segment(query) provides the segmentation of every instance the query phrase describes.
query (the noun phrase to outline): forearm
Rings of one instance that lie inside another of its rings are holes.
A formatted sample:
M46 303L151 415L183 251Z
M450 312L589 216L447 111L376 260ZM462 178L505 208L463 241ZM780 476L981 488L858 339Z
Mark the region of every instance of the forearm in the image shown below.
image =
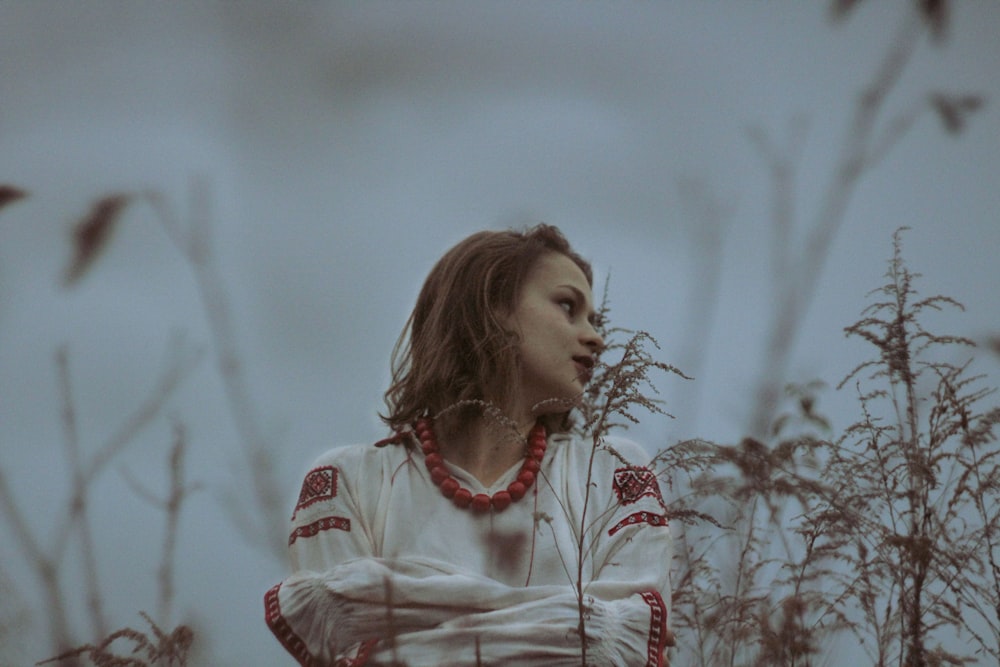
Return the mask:
M585 596L582 607L575 593L567 592L556 596L492 611L464 615L427 630L383 637L371 658L375 664L403 663L413 667L447 664L515 664L525 666L579 665L583 656L581 629L585 638L587 664L631 666L640 665L659 666L666 640L664 608L654 595L645 596L637 594L624 599L608 601Z
M589 653L601 664L659 664L645 659L651 648L662 642L666 610L657 592L637 594L620 584L592 584L583 598L583 608L572 586L512 588L489 579L429 566L423 562L359 559L324 573L301 572L287 579L275 596L284 624L315 656L334 655L341 649L366 640L378 640L379 661L402 660L408 664L437 664L440 659L454 660L453 651L474 651L476 647L492 661L516 660L520 665L530 658L540 665L578 662L581 651L579 636L581 614Z

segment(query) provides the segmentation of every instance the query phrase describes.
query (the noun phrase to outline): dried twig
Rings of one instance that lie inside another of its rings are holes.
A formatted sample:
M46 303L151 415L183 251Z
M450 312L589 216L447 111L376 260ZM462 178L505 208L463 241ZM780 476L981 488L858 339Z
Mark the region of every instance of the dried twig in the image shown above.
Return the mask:
M110 461L135 439L160 413L168 398L194 366L196 356L183 350L180 342L174 339L166 368L148 395L89 460L85 457L79 439L72 388L68 348L61 348L56 355L61 401L61 419L65 435L66 454L70 465L70 495L63 521L57 527L53 544L46 549L34 533L0 470L0 509L13 529L16 544L37 578L44 592L46 616L56 652L64 652L75 643L69 628L67 607L69 596L61 578L61 568L74 536L78 536L83 557L87 605L91 614L92 632L97 636L106 636L106 624L94 543L87 512L90 492L94 482Z
M163 544L157 577L159 588L157 607L157 617L161 625L170 625L174 598L174 581L176 546L180 514L183 503L189 495L201 489L200 484L188 484L185 479L184 458L187 448L187 434L182 422L174 421L174 439L169 455L168 467L169 473L169 490L166 498L161 498L144 486L125 470L122 471L123 477L137 495L165 513L166 518L165 522Z
M212 219L208 187L199 180L193 185L188 222L183 223L160 194L153 192L145 193L144 198L153 208L161 224L192 270L214 343L216 363L234 425L238 432L245 473L250 476L255 511L247 512L244 508L245 498L242 492L232 491L227 495L227 506L236 525L248 540L283 562L286 555L286 545L278 527L285 523L283 498L275 476L274 446L260 428L257 408L252 399L239 348L231 305L220 270L213 240Z
M907 9L888 47L870 79L861 89L828 184L806 234L805 244L801 249L788 245L795 216L790 204L793 194L793 161L783 153L772 150L761 151L772 173L772 188L774 239L773 270L783 276L775 293L775 309L766 343L761 375L747 433L756 438L766 437L785 381L789 356L806 310L814 295L833 240L844 222L847 209L862 175L882 158L912 124L910 115L896 118L879 134L878 121L889 95L895 88L925 30L926 22L920 11Z

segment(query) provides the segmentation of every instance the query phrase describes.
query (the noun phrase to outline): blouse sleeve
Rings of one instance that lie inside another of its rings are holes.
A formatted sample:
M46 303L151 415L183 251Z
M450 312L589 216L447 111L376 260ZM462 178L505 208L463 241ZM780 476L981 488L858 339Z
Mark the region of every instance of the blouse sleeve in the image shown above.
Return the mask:
M270 629L286 650L303 666L348 664L369 649L366 644L336 630L340 619L337 614L331 614L324 604L302 584L303 577L326 571L334 565L375 555L371 523L362 510L362 503L344 474L358 471L359 463L351 448L330 450L317 459L304 478L291 520L288 548L293 575L270 589L265 596L265 619Z

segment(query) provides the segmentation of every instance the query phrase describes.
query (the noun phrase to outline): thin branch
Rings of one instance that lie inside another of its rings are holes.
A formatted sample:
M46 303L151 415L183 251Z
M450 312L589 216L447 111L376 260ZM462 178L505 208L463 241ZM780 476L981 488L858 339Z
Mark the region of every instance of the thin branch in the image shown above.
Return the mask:
M167 498L162 498L144 486L126 468L121 471L123 478L134 493L157 509L165 512L165 522L162 555L157 577L159 585L157 608L158 624L170 628L174 593L174 582L175 562L179 519L183 503L189 495L202 489L200 484L188 484L185 480L184 458L187 450L187 433L182 423L174 419L173 430L173 441L168 458L169 484Z
M889 47L870 80L861 91L829 183L807 233L804 249L788 262L787 280L776 295L776 308L765 350L762 379L758 387L749 425L749 434L760 439L767 435L786 375L789 358L805 312L814 295L833 240L845 220L847 208L864 170L871 166L870 157L883 155L872 152L872 136L878 116L882 110L887 96L893 90L911 57L923 30L918 12L907 10ZM785 207L781 202L791 195L779 193L773 207L779 216L783 216ZM878 151L887 148L886 136L894 142L899 138L889 134L879 138ZM775 190L785 178L780 170L775 183Z
M161 563L158 572L159 591L158 610L159 624L165 627L171 627L171 619L174 596L174 579L178 526L182 504L188 495L198 487L188 487L185 480L184 469L184 458L186 450L186 433L181 422L174 422L174 442L170 454L170 493L165 503L166 519Z
M18 506L0 468L0 509L6 517L13 531L15 544L20 548L27 562L38 579L44 593L46 616L50 630L51 638L58 651L66 650L75 643L71 636L65 602L59 579L59 569L50 557L44 552L30 528L25 516ZM65 663L72 666L76 661Z
M276 528L284 523L283 498L274 475L274 448L259 426L257 409L251 397L233 320L231 306L217 262L212 231L212 217L208 187L199 180L192 188L190 210L190 223L183 228L172 210L157 193L147 193L147 198L172 241L191 268L214 343L217 369L222 380L226 398L241 445L244 467L251 480L255 510L249 513L243 512L239 502L230 497L228 505L234 522L251 543L259 545L279 560L285 559L286 546L280 532Z
M61 413L68 459L70 463L72 496L70 502L69 519L73 528L79 533L83 565L83 573L92 634L96 637L106 636L109 627L105 616L102 591L93 534L88 512L88 484L84 475L84 468L80 450L79 437L69 364L69 354L66 346L61 346L56 353L62 409ZM60 550L55 552L56 561L61 561L63 555Z
M91 459L89 465L84 468L84 482L89 483L104 470L111 460L136 438L164 408L168 399L196 365L200 358L200 353L184 350L185 344L182 336L176 336L169 342L166 365L158 380L146 397L119 428L105 443Z

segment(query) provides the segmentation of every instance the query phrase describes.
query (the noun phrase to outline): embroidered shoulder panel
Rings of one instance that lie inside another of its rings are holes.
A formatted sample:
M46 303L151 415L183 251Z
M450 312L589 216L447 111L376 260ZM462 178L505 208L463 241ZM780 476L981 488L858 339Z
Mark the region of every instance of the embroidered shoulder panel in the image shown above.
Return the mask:
M293 515L293 519L299 511L317 502L334 498L337 494L338 474L338 469L332 466L322 466L312 470L305 476Z
M649 468L638 466L630 466L619 468L614 472L613 487L620 503L626 505L634 503L644 497L653 497L662 505L663 503L656 475Z

